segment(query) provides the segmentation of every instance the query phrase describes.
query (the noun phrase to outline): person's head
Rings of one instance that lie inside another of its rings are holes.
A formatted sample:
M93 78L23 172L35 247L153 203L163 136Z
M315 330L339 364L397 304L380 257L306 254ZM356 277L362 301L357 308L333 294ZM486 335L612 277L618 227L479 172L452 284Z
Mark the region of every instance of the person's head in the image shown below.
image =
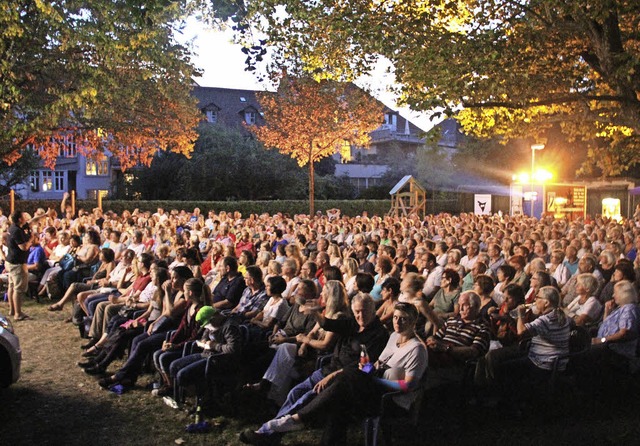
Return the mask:
M550 286L546 286L539 289L536 295L535 305L536 305L538 314L544 314L559 308L560 300L560 295L558 291L555 287ZM558 311L558 315L564 315L563 311Z
M485 296L489 296L493 290L494 286L493 279L489 276L485 274L481 274L476 276L474 280L474 291L481 295Z
M612 278L613 282L618 282L622 280L627 280L631 282L635 282L636 276L632 262L628 261L619 261L615 266Z
M551 254L550 257L550 262L555 265L559 265L563 262L565 257L565 253L560 249L554 249Z
M565 249L565 255L568 261L574 261L577 257L577 251L576 247L572 245L568 245Z
M153 261L153 256L147 253L143 253L138 256L138 260L137 264L139 269L143 269L145 271L149 271L151 265Z
M395 304L393 316L393 325L395 333L404 334L411 334L415 332L416 323L418 316L418 312L416 308L413 304L400 302Z
M516 272L522 271L524 268L526 264L526 258L521 255L515 255L511 257L510 256L508 264L514 268L515 268Z
M459 314L462 319L467 322L476 320L479 314L481 304L481 300L477 293L473 291L466 291L461 294L459 298Z
M115 259L115 254L113 250L109 248L102 248L100 251L100 256L101 262L106 263L112 263Z
M156 287L161 287L163 283L170 279L170 273L168 269L164 267L156 267L152 272L152 281Z
M97 231L93 230L89 230L86 234L87 238L87 242L90 244L97 245L99 246L101 244L101 240L100 235Z
M278 275L269 277L266 281L266 293L269 297L274 296L280 296L286 289L287 284L284 278Z
M397 279L393 277L389 277L382 283L381 288L381 295L383 300L390 300L395 301L399 297L400 291L400 283Z
M499 245L495 243L490 243L487 248L487 252L491 259L492 258L497 258L501 255L501 250Z
M211 303L211 296L209 287L200 279L196 278L189 278L184 284L184 290L185 296L192 304L199 305L206 305Z
M459 250L457 249L451 249L448 253L448 263L452 265L458 265L460 262L461 258L461 254Z
M317 266L315 262L311 261L307 261L302 265L300 274L301 278L306 279L312 278L316 276L317 270Z
M249 287L253 289L260 289L263 284L263 277L262 270L258 266L252 265L246 268L246 272L244 276L245 284Z
M358 268L358 264L356 260L350 257L344 259L342 267L342 270L345 276L345 279L350 278L356 275L357 273Z
M339 312L345 312L348 308L348 299L346 290L342 282L335 280L328 280L322 290L322 295L326 304L325 317L332 318Z
M221 263L221 267L225 275L234 275L237 273L238 269L238 262L236 258L231 256L225 256L222 261Z
M609 270L614 267L614 266L616 262L616 258L612 252L607 250L600 252L600 254L599 259L601 267L606 270Z
M323 274L325 278L326 281L333 280L342 281L343 279L342 274L339 267L328 265L323 268Z
M478 261L472 266L471 271L472 277L477 277L477 276L485 273L488 269L487 264L483 262L479 261Z
M503 264L497 268L497 273L496 271L497 278L499 282L510 282L515 277L516 271L511 265Z
M623 280L614 284L614 292L613 296L615 303L619 306L630 304L638 304L638 294L633 283L627 280Z
M596 267L597 262L595 258L591 255L586 254L580 259L578 264L578 268L581 273L593 273Z
M479 245L476 241L472 240L467 243L466 248L467 256L472 257L478 254L479 250Z
M576 278L576 294L584 296L592 296L598 288L598 283L596 278L592 274L588 273L580 273Z
M199 309L196 315L196 323L205 328L210 330L214 330L222 326L225 320L225 316L214 307L210 306L204 306Z
M351 308L353 316L361 329L366 328L375 318L375 302L369 294L360 292L352 298Z
M193 273L191 269L185 266L176 266L171 273L171 283L173 291L183 290L185 282L189 279L193 278Z
M408 296L413 297L422 291L425 281L424 277L416 273L406 273L401 283L401 292Z
M504 301L506 304L508 310L513 310L518 306L524 303L524 299L525 295L523 288L519 285L511 283L506 286L503 291L504 293Z
M460 284L460 276L457 271L453 269L448 268L443 271L441 279L441 287L446 289L453 290L458 288Z
M390 274L393 268L393 262L392 258L386 255L380 255L377 259L377 269L380 275L386 275Z
M374 278L371 274L360 272L356 274L355 284L358 291L365 293L370 293L373 288L375 284Z
M304 305L307 300L316 298L318 294L316 284L312 280L306 279L301 280L296 289L295 296L295 300L298 305Z
M531 287L534 287L535 289L539 289L546 286L550 286L552 284L551 277L548 272L542 271L536 271L531 278Z
M271 260L268 265L267 270L267 274L270 275L281 275L282 273L282 264L279 262L275 260Z
M243 250L240 255L238 259L239 264L247 266L255 264L254 256L253 255L251 251L247 250Z

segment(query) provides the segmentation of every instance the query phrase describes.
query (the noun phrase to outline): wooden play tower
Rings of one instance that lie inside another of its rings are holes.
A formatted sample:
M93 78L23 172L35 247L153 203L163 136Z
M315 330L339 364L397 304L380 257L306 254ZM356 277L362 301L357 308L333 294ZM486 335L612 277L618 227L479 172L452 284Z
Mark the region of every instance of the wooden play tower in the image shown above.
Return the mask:
M407 217L413 214L417 215L421 219L425 217L426 211L426 191L411 175L407 175L398 182L389 193L391 194L392 205L388 215L394 217Z

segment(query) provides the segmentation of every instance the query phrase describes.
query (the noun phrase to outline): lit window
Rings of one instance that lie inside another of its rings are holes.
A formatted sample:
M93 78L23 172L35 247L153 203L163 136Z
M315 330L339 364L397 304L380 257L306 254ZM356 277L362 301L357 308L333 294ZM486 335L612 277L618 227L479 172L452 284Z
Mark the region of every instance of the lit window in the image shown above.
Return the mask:
M108 166L108 160L102 160L96 161L88 159L86 161L86 168L85 172L87 176L104 176L109 174Z
M49 171L43 171L41 172L42 180L42 191L44 192L48 192L52 190L53 188L53 172Z

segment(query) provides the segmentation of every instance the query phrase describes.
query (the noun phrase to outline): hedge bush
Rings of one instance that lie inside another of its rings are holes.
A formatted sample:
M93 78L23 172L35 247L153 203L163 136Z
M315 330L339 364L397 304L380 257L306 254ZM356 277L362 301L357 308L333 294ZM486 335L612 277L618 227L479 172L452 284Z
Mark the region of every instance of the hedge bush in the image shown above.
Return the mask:
M156 211L159 206L168 211L173 209L191 211L197 206L205 216L209 210L232 212L238 211L246 216L252 213L260 214L264 213L275 214L279 212L291 215L308 213L309 204L307 200L238 201L146 201L108 200L104 199L103 204L103 210L111 210L119 214L124 210ZM361 215L365 210L370 216L375 215L383 216L387 214L391 206L391 200L315 200L315 210L325 213L327 209L337 208L341 210L343 215L352 216ZM440 212L458 213L464 211L457 199L451 200L427 200L427 212L436 214ZM60 200L16 200L16 208L32 214L37 208L53 208L59 211ZM97 202L90 200L79 200L75 203L77 209L91 210L97 206ZM5 213L9 214L9 203L4 201L0 205Z
M237 211L246 216L252 213L264 213L275 214L279 212L291 215L308 213L309 205L308 200L242 201L137 201L103 200L103 208L112 210L117 213L121 213L125 209L132 210L136 208L142 211L151 211L155 212L158 207L168 210L174 209L191 211L197 206L205 216L208 210L233 212ZM342 210L342 214L350 216L361 215L363 211L367 211L370 215L384 215L390 210L391 200L315 200L315 210L325 213L327 209L337 208Z

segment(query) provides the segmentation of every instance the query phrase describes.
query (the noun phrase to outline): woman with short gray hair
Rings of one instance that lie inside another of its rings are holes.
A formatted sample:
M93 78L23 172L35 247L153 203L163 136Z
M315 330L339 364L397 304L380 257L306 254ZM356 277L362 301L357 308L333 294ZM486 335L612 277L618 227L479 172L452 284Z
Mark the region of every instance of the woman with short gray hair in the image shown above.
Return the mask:
M602 306L596 298L594 294L598 287L597 279L591 273L584 273L578 275L576 279L576 291L577 295L573 301L569 304L565 310L566 315L570 318L579 326L592 324L598 322L602 313Z

